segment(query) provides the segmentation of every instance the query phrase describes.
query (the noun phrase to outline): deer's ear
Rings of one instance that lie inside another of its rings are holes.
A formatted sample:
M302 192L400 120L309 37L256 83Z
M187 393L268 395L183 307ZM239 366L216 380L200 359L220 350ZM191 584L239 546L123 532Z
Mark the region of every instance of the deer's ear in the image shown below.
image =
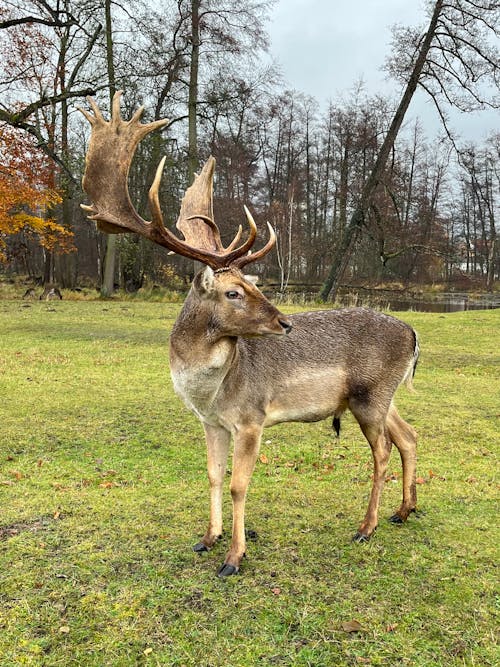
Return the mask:
M194 284L195 288L202 294L209 294L213 291L214 287L214 273L212 269L207 265L203 270L198 273L195 279Z

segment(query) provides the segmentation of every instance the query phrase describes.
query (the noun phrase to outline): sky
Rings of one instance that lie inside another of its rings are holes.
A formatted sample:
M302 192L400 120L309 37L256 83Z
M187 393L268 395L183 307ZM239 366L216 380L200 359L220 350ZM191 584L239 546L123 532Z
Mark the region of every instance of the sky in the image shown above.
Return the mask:
M317 99L324 110L329 102L347 96L356 83L362 79L367 93L393 95L399 101L401 86L390 79L382 69L391 48L391 26L397 24L426 27L428 21L424 0L278 0L272 14L268 29L271 41L270 54L280 66L286 85L298 91L311 95ZM451 125L464 139L478 141L494 130L500 130L500 119L498 111L487 111L480 114L451 114ZM419 118L428 137L436 136L441 130L440 121L431 103L422 91L415 95L407 115L408 121Z

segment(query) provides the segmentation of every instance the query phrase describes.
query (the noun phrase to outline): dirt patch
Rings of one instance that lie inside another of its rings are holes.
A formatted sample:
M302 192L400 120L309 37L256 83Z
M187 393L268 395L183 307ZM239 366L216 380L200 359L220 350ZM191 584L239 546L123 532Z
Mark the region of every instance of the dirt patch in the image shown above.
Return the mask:
M51 518L47 517L41 517L31 521L14 523L6 526L0 526L0 540L5 540L27 531L32 532L38 532L46 529L51 521Z

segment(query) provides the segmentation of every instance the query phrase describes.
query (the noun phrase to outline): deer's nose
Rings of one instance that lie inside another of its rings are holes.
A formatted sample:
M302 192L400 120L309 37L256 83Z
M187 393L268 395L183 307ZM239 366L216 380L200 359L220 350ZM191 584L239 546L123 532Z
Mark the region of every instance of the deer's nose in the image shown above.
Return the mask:
M278 320L280 325L284 330L285 334L289 335L290 331L291 333L292 327L291 323L287 320L283 318Z

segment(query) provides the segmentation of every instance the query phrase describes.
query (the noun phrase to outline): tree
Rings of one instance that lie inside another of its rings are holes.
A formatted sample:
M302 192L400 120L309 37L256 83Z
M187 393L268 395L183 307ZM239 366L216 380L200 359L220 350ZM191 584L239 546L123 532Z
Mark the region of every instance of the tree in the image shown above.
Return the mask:
M57 17L63 16L64 20L31 23L14 19L31 16L30 9L38 9L54 18L47 8L49 3L37 0L31 0L27 3L11 2L10 7L13 23L0 32L0 47L3 57L0 72L0 90L3 94L0 106L0 120L35 137L40 148L52 159L53 172L51 188L61 190L62 200L57 210L51 211L50 217L58 217L61 225L71 231L73 218L73 196L77 180L73 172L69 142L69 99L93 91L88 88L80 88L81 82L85 80L85 66L98 38L101 28L93 20L92 10L86 2L64 0L57 4ZM58 268L58 278L63 286L71 286L74 281L73 263L62 259ZM54 278L55 267L52 253L47 246L45 253L44 282L51 282Z
M111 8L111 0L104 0L105 22L106 48L106 60L108 80L110 107L111 107L113 97L116 91L114 58L113 47L113 32ZM106 252L104 262L104 270L101 288L101 296L105 297L109 297L113 294L114 288L116 249L117 239L115 235L107 235L106 244Z
M500 9L498 3L491 0L447 0L442 6L438 14L431 43L417 84L431 99L441 119L447 135L455 145L454 133L448 118L448 110L452 108L464 113L498 107L500 103L498 92L498 50L496 42L500 31ZM386 68L389 74L399 81L406 81L412 68L412 54L419 49L422 39L418 29L398 26L394 28L392 55L387 59ZM434 6L434 13L438 7L437 1Z
M198 166L198 119L200 100L200 72L204 71L202 59L205 58L205 70L207 65L215 67L219 77L222 71L217 66L224 62L224 69L230 69L230 59L244 55L253 60L259 50L267 49L267 37L264 30L263 21L270 4L269 0L253 0L243 3L236 3L232 0L185 0L189 5L187 16L189 21L187 41L191 44L189 70L188 97L188 182L191 183Z
M467 264L474 274L478 273L485 278L485 284L488 291L492 291L495 276L498 272L498 244L495 219L498 208L497 203L499 195L500 182L498 168L500 137L497 135L490 138L484 147L478 149L472 145L462 148L460 152L461 156L460 163L463 175L462 186L462 205L461 218L464 222L463 232L466 243L466 258Z
M396 30L394 55L388 62L388 70L405 82L405 89L379 152L376 163L364 186L360 201L350 220L343 241L334 254L329 274L321 292L321 299L334 298L342 276L349 261L382 175L386 163L412 98L419 85L432 97L449 135L453 139L446 122L446 115L442 105L447 103L464 111L498 105L498 101L493 97L488 98L482 94L482 88L488 82L495 82L498 71L496 52L489 39L492 34L498 34L498 4L487 0L436 0L428 5L432 15L425 34L407 29Z
M44 0L39 0L36 2L28 2L24 3L22 8L14 4L9 7L0 8L0 30L26 24L35 24L53 27L64 27L75 22L74 18L68 10L66 6L61 7L59 2L51 3Z
M89 86L80 87L79 75L102 29L98 23L91 31L81 25L89 16L76 20L70 10L68 2L52 4L43 0L20 0L1 10L0 33L0 52L2 59L0 70L0 121L31 134L37 141L40 148L64 170L69 169L45 133L40 121L40 115L71 99L93 94L95 89ZM57 58L53 49L63 33L67 35L69 30L73 35L77 30L86 35L86 43L74 63L72 72L63 90L58 85Z
M67 252L73 249L71 242L72 234L46 213L62 201L60 194L50 186L52 178L52 165L45 155L39 150L29 136L4 124L0 124L0 261L8 261L8 238L17 235L34 238L44 247L52 251Z

